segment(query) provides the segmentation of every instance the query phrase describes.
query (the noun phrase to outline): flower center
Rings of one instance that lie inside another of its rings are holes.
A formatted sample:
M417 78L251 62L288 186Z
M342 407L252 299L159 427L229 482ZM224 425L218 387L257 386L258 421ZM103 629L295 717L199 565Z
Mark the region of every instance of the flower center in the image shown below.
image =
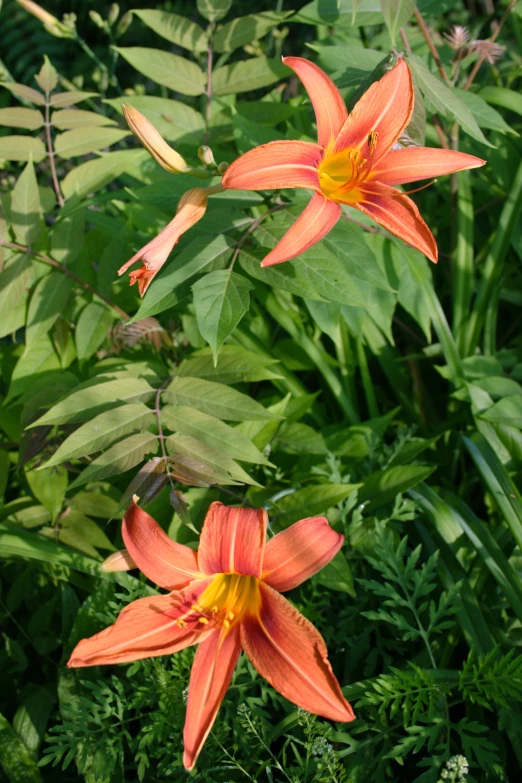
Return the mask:
M372 130L368 135L367 141L363 148L368 157L364 157L361 150L355 148L342 150L332 154L327 153L319 165L319 181L321 190L326 197L335 201L348 202L357 202L361 197L359 186L370 174L374 152L377 144L378 134Z
M260 600L257 577L235 574L218 574L200 596L198 601L191 605L189 612L178 620L178 624L197 618L197 623L202 626L217 625L228 628L240 621L246 613L255 614L259 610Z

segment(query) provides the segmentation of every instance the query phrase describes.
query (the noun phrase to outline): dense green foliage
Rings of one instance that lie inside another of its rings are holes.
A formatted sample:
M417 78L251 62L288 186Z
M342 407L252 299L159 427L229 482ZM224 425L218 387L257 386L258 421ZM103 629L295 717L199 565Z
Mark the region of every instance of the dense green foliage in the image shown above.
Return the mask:
M330 566L288 596L327 641L331 662L358 721L338 727L295 708L268 686L243 657L191 780L307 783L387 781L517 781L522 770L522 498L517 488L522 466L521 213L522 4L451 0L328 0L250 4L225 0L172 1L151 9L48 2L57 24L44 26L12 0L0 12L3 35L0 98L0 396L0 591L2 698L0 709L0 782L81 781L92 783L186 780L181 763L184 705L193 650L118 667L66 670L65 663L76 642L113 622L121 607L154 589L140 576L101 574L98 563L121 545L119 521L133 493L175 540L194 545L211 500L267 507L273 533L306 516L324 514L347 541ZM182 239L143 299L116 270L169 221L187 188L220 182L210 165L201 178L167 174L135 141L122 120L122 101L137 107L196 169L198 146L208 143L218 164L269 140L316 138L307 95L280 60L281 53L310 57L332 76L350 106L397 54L404 52L416 85L416 108L408 133L413 143L453 147L487 159L487 167L442 179L415 197L440 246L438 267L350 208L328 237L298 258L270 269L258 265L306 204L302 191L265 192L227 191L211 197L205 218Z

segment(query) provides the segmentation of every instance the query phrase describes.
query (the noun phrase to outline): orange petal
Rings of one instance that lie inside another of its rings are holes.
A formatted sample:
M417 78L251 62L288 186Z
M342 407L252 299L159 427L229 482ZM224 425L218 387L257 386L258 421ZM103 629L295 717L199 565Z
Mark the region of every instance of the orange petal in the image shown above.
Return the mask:
M316 118L318 138L318 143L326 149L334 140L348 116L345 103L338 89L331 79L316 65L307 59L296 57L282 57L283 63L294 70L303 84L313 105Z
M71 667L81 667L94 665L122 663L150 657L171 654L206 638L213 631L199 624L197 614L177 625L177 620L185 616L204 590L210 583L211 579L201 579L181 591L167 595L139 599L131 603L120 613L115 624L87 639L80 641L73 651L67 665Z
M202 576L198 567L198 561L196 553L188 547L177 543L171 540L151 516L133 502L123 518L122 527L122 534L125 545L130 556L140 570L152 581L159 586L169 590L178 589L186 585L191 581Z
M325 198L322 194L316 193L302 213L272 251L263 259L261 266L265 267L281 263L295 257L310 248L325 236L335 225L341 214L341 209L338 204Z
M399 150L391 150L371 172L370 180L391 185L397 185L440 176L485 165L486 161L468 154L456 151L433 148L424 148L412 147Z
M245 616L241 624L241 645L257 670L275 689L292 702L308 711L339 722L347 722L355 718L352 708L345 699L327 657L327 649L323 639L315 627L290 604L284 597L261 581L259 585L261 597L261 606L258 617L253 615Z
M362 184L361 190L361 199L352 205L362 212L370 216L389 231L411 246L417 249L436 264L438 259L438 250L434 236L422 218L415 203L409 198L393 188L376 182Z
M270 539L266 544L264 554L262 579L277 591L282 592L292 589L322 569L335 555L340 550L345 537L335 531L324 517L314 517L299 521Z
M184 749L183 764L188 771L192 770L203 745L212 727L220 705L231 680L241 649L239 637L239 626L235 626L230 632L216 631L200 644L196 652L191 672L184 735Z
M209 507L203 526L198 553L199 568L206 574L225 573L234 573L257 577L261 576L263 553L266 533L267 519L266 511L249 508L228 507L215 500Z
M409 122L413 110L414 94L410 70L401 58L394 67L378 81L372 84L357 103L339 133L334 144L333 153L347 148L370 151L369 136L371 132L376 133L376 144L372 162L372 167L388 152Z
M233 162L227 169L222 180L224 188L254 190L289 188L306 188L319 190L317 168L323 156L322 148L310 142L282 140L270 142L252 149Z

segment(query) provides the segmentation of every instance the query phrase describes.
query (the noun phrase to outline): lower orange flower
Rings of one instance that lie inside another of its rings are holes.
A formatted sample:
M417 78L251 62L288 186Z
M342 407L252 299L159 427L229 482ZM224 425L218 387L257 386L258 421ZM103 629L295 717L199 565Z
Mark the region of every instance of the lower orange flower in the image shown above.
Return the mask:
M194 644L198 644L190 679L184 737L184 767L191 771L210 731L242 649L257 670L281 694L305 710L339 722L353 721L355 717L330 666L324 641L316 628L279 593L295 587L325 566L341 548L344 537L334 531L323 516L304 519L265 542L267 519L266 511L225 506L218 502L211 504L204 523L198 552L172 541L149 515L133 503L123 519L122 532L130 564L136 564L144 574L161 587L173 591L166 595L144 598L133 602L122 611L114 625L77 645L68 663L69 667L122 663L159 655L171 654Z

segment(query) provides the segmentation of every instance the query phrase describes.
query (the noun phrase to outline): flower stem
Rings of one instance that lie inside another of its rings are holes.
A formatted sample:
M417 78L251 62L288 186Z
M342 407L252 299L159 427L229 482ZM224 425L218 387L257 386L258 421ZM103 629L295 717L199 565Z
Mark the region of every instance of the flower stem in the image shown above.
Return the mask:
M49 110L50 112L50 97L48 92L45 93L45 118L44 123L49 161L51 172L52 180L58 203L61 209L64 205L64 199L61 192L55 164L55 154L50 129L51 128Z

